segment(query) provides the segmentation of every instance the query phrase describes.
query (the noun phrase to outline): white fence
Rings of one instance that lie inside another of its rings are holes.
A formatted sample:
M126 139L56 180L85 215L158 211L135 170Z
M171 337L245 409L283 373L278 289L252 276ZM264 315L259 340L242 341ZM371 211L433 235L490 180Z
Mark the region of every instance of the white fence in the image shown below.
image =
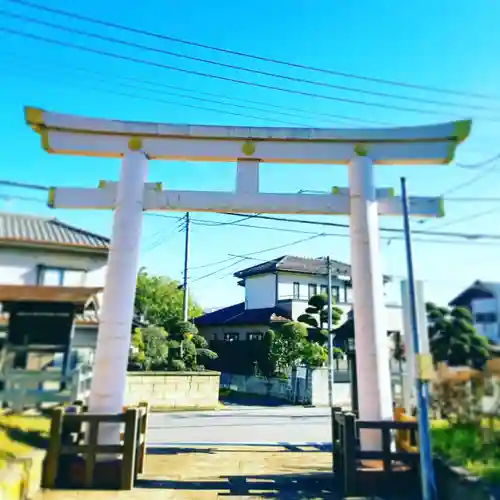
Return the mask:
M34 370L10 369L0 373L0 383L3 383L3 390L0 390L0 403L17 411L30 407L51 405L77 401L86 401L89 395L92 376L92 367L88 364L79 364L67 377L58 369Z

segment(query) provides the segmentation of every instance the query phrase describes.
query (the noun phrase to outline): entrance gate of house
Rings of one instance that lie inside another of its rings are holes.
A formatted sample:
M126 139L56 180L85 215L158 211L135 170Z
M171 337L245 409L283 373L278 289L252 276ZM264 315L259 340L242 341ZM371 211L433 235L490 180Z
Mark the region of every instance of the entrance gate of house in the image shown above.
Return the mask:
M90 399L90 410L97 413L115 413L121 411L124 399L126 371L135 289L143 211L216 212L343 215L350 216L351 255L359 397L359 418L372 421L392 420L391 377L389 367L387 337L385 333L382 273L379 253L378 216L402 215L402 204L391 188L375 189L373 165L429 165L446 164L452 161L457 145L466 139L472 126L469 120L426 126L379 129L332 129L210 126L132 122L84 117L55 113L33 108L25 108L25 120L40 135L42 148L49 153L123 159L118 182L100 182L98 188L52 188L49 195L49 207L58 208L114 210L111 244ZM349 187L332 187L330 194L265 193L259 191L259 164L266 163L300 164L349 165ZM160 183L146 182L149 160L180 160L236 163L236 186L232 192L224 192L163 189ZM419 218L444 216L442 198L415 197L410 199L410 214ZM363 448L374 449L380 447L380 436L365 430L361 437Z

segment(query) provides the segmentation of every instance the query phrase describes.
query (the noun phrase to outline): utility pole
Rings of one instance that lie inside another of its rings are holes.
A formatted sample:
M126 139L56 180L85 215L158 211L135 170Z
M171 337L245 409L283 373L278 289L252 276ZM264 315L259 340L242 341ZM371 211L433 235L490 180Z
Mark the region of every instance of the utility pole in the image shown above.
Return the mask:
M331 261L328 255L326 259L328 278L328 290L327 295L328 299L327 310L328 317L327 321L328 329L328 399L330 410L332 441L332 471L334 468L333 462L335 459L334 455L335 451L335 438L334 431L335 423L333 419L335 419L333 407L334 407L333 400L334 376L334 358L333 354L334 346L334 338L332 320L332 276Z
M189 257L190 216L189 212L186 212L185 219L185 240L184 263L183 290L183 320L184 322L188 321L188 308L189 302L188 279Z
M429 390L429 386L420 366L420 373L416 376L417 416L419 434L420 458L420 470L422 486L422 496L423 500L434 500L436 497L436 490L434 472L431 448L428 410ZM408 289L410 320L413 343L413 350L418 366L422 360L420 335L418 331L417 318L416 291L413 267L413 263L408 201L406 183L404 176L401 180L401 186L402 192L401 197L403 212L403 217L408 280ZM406 360L409 364L414 360Z
M327 322L328 334L328 399L330 408L333 408L333 403L334 369L333 348L334 350L333 340L334 340L332 324L332 278L331 261L328 255L326 259L328 278L328 290L327 294L328 300L327 310L328 316Z

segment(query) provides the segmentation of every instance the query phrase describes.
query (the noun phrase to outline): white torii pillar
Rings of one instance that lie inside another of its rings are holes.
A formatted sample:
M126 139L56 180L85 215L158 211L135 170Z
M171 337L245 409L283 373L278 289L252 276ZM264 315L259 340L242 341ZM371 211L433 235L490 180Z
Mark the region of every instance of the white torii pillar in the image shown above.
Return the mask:
M401 199L394 196L391 189L374 189L373 164L443 164L452 161L456 146L466 138L470 130L470 120L420 127L353 130L200 126L160 124L99 119L53 113L34 108L25 108L26 121L40 135L43 149L48 153L123 158L119 182L100 182L100 188L52 188L49 195L49 206L56 208L115 209L113 230L90 401L90 411L97 413L119 413L124 403L126 371L138 260L138 252L143 210L304 214L350 215L353 290L360 415L363 420L392 420L392 404L388 341L386 333L378 234L378 215L402 215ZM147 160L237 161L236 190L229 192L163 190L158 183L145 183ZM259 193L259 162L313 164L349 164L349 189L333 188L331 194ZM442 198L410 198L410 214L421 217L444 216ZM363 449L380 449L380 436L368 431L361 435ZM117 431L111 430L99 440L103 442L117 441Z

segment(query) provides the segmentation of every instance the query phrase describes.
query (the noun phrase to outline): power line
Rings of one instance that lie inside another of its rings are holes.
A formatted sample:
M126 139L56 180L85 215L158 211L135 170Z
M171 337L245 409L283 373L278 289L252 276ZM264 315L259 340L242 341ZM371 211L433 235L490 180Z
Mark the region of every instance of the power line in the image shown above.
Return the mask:
M349 224L301 219L296 219L258 214L253 214L249 216L249 214L217 212L223 215L235 216L245 220L250 218L282 222L301 224L316 225L333 227L345 229L349 228ZM413 230L412 233L422 235L447 238L460 238L468 240L482 240L486 239L495 240L500 240L500 234L479 233L443 232L420 230ZM194 224L201 223L218 226L226 224L216 221L211 221L195 219L190 219ZM18 187L26 187L32 189L50 189L47 187L28 184L16 183ZM403 229L382 227L378 230L382 232L403 233ZM149 212L144 213L151 216L173 218L179 217ZM0 180L0 185L13 182ZM248 227L263 228L260 226L255 226L245 225ZM245 227L240 220L238 225ZM421 240L425 242L430 240ZM389 239L397 239L392 237Z
M227 269L245 260L249 256L260 254L267 252L290 247L302 243L315 239L319 237L328 236L328 235L324 233L320 233L292 242L274 247L264 249L248 253L243 256L239 260L228 265L220 269L207 274L197 278L191 281L191 283L204 279ZM218 263L206 264L205 267L210 267L208 266L217 264Z
M95 78L96 81L108 84L107 78L113 78L120 82L120 87L130 88L136 90L151 92L156 94L179 97L197 101L212 103L219 105L234 107L240 109L258 111L266 113L270 113L295 118L302 118L290 112L279 111L280 106L275 106L279 110L267 109L219 100L179 93L153 89L128 83L124 83L120 81L124 79L134 81L145 82L148 84L155 84L160 87L164 87L161 83L129 77L119 77L103 73L91 71L84 68L74 67L68 71L64 68L56 67L49 70L47 67L39 68L30 64L29 69L29 76L32 77L34 69L43 73L49 73L52 77L55 71L61 73L66 76L74 76L71 71L80 71L88 74ZM281 123L304 127L309 127L310 125L291 120L285 121L266 117L267 120L274 121ZM9 63L9 67L12 71L13 66L18 65L17 55L13 63ZM238 113L237 116L245 116L251 118L261 118L255 116ZM136 95L137 98L151 99L149 97ZM184 88L180 87L165 85L166 88ZM183 107L184 103L173 102L172 103ZM333 114L327 114L331 118L338 118ZM183 89L189 92L196 92L195 90L189 89ZM225 113L225 110L209 110ZM77 84L83 84L81 78ZM106 91L108 89L102 89L98 88L98 90ZM208 93L208 95L220 95L218 94L212 94ZM311 117L303 117L305 118L314 119ZM167 103L172 101L164 101ZM10 70L9 74L13 73ZM316 116L315 120L319 119Z
M256 215L255 218L284 222L297 223L315 225L327 226L343 228L349 228L349 224L347 224L300 219L292 219L285 217L280 217L264 215ZM470 239L481 239L485 238L500 239L500 235L473 234L463 233L449 233L432 231L418 230L412 230L413 234L427 235L445 237L450 237ZM380 227L379 231L384 232L403 233L403 229L394 228ZM237 213L224 213L221 214L239 217L245 217L245 214Z
M492 208L485 211L478 212L464 216L455 220L447 221L443 224L439 226L440 228L447 227L465 222L477 219L494 213L498 213L500 211L500 207L496 207Z
M51 68L50 71L76 71L105 78L109 78L140 83L160 88L178 90L195 93L198 95L202 95L264 106L278 110L288 110L286 111L272 111L273 113L297 118L296 113L302 113L308 118L318 119L318 117L333 118L347 121L362 122L384 125L391 125L390 122L365 119L360 119L341 117L336 114L316 111L312 112L304 108L288 106L281 106L268 102L243 98L224 94L209 92L196 89L187 88L182 86L169 85L161 82L124 75L118 76L103 72L91 70L87 68L79 66L65 65L64 68L57 66ZM15 64L22 60L29 62L29 69L32 70L34 62L38 62L38 59L23 56L10 52L1 54L10 58ZM192 97L182 94L167 94L190 98ZM255 108L255 110L271 112L271 110ZM144 90L155 91L152 89L144 88ZM44 64L43 69L48 67ZM229 105L233 105L230 103L223 103ZM13 62L9 62L10 67ZM219 101L212 101L216 102L223 104ZM295 113L290 113L291 110Z
M131 93L118 91L116 88L110 89L91 86L81 81L75 82L77 83L72 82L72 85L81 86L87 90L91 90L108 94L146 101L158 103L171 106L177 106L181 107L214 112L218 114L222 114L260 120L266 120L272 122L290 126L290 125L302 127L307 125L297 122L286 121L270 117L265 117L219 109L198 105L177 102L143 95L139 95ZM33 79L33 72L29 75L21 75ZM63 84L60 80L56 78L55 83L58 84ZM9 75L11 75L13 71L9 71ZM0 32L2 29L0 26Z
M389 98L406 101L444 106L483 111L500 111L490 106L439 101L430 99L396 95L390 93L356 88L324 82L264 71L252 68L230 64L162 49L115 38L69 27L21 14L0 10L0 14L5 16L67 32L76 33L88 37L122 45L139 49L203 63L258 75L280 79L297 83L313 85L338 90L354 92L380 97ZM367 106L386 107L376 103L369 103L348 98L337 98L343 102ZM61 11L60 14L71 18L76 18L72 13ZM416 112L420 110L393 107L393 109Z
M48 43L67 48L71 48L116 59L154 67L167 70L178 71L184 73L213 78L234 83L239 83L261 88L276 90L280 90L280 88L251 82L242 81L235 79L193 71L148 60L133 57L80 45L49 38L4 27L0 27L0 31L31 39ZM361 118L345 115L336 115L340 118L349 120L366 121ZM310 95L307 93L288 89L284 89L285 92L297 93L301 95ZM325 99L336 100L335 98L328 96L323 96ZM216 110L198 107L198 109L204 109L212 111L223 112ZM120 94L129 97L137 97L122 93ZM172 104L179 104L166 101L163 101ZM224 112L227 114L236 114L234 113ZM186 107L194 107L185 104Z
M301 234L308 234L312 235L319 234L323 234L330 236L346 238L350 238L350 234L330 233L318 233L311 231L287 228L265 226L259 225L260 226L242 223L233 227L239 227L274 231ZM438 244L463 245L468 245L490 247L498 248L498 243L488 242L474 240L468 241L444 240L429 238L416 238L412 241L420 243ZM380 239L390 242L395 241L403 241L403 237L389 236L381 236ZM213 227L218 225L216 224L210 224L208 220L207 221L193 223L198 226ZM494 235L493 240L500 240L500 235ZM146 215L155 215L150 213L146 213Z
M115 58L153 66L164 69L230 82L253 87L333 101L366 106L368 107L442 116L443 112L434 110L390 105L382 103L370 102L321 94L260 83L197 71L137 58L71 43L53 39L18 30L1 27L1 31L58 45ZM141 50L147 50L155 52L166 52L159 49L114 38L96 34L43 21L25 16L15 14L0 10L0 15L17 18L25 21L48 26L64 31L81 34L88 37L137 48ZM482 119L494 121L500 120L500 117L481 117ZM192 57L183 55L180 57Z
M119 29L133 33L152 37L163 40L206 49L247 58L264 62L300 69L353 79L378 83L412 89L424 90L437 93L491 100L498 100L500 97L479 93L467 92L417 84L373 77L369 77L350 73L337 71L265 57L190 41L136 28L98 19L80 14L37 4L24 0L6 0L11 2L39 10L54 13L71 17L103 26Z
M456 166L467 169L478 169L498 160L500 160L500 153L498 153L493 156L482 161L478 162L474 164L468 164L456 163Z
M476 183L480 180L492 173L496 171L499 165L498 161L491 165L490 167L480 171L480 172L473 176L470 180L462 182L454 186L443 193L442 196L446 196L460 190L465 187L469 187L472 184Z

